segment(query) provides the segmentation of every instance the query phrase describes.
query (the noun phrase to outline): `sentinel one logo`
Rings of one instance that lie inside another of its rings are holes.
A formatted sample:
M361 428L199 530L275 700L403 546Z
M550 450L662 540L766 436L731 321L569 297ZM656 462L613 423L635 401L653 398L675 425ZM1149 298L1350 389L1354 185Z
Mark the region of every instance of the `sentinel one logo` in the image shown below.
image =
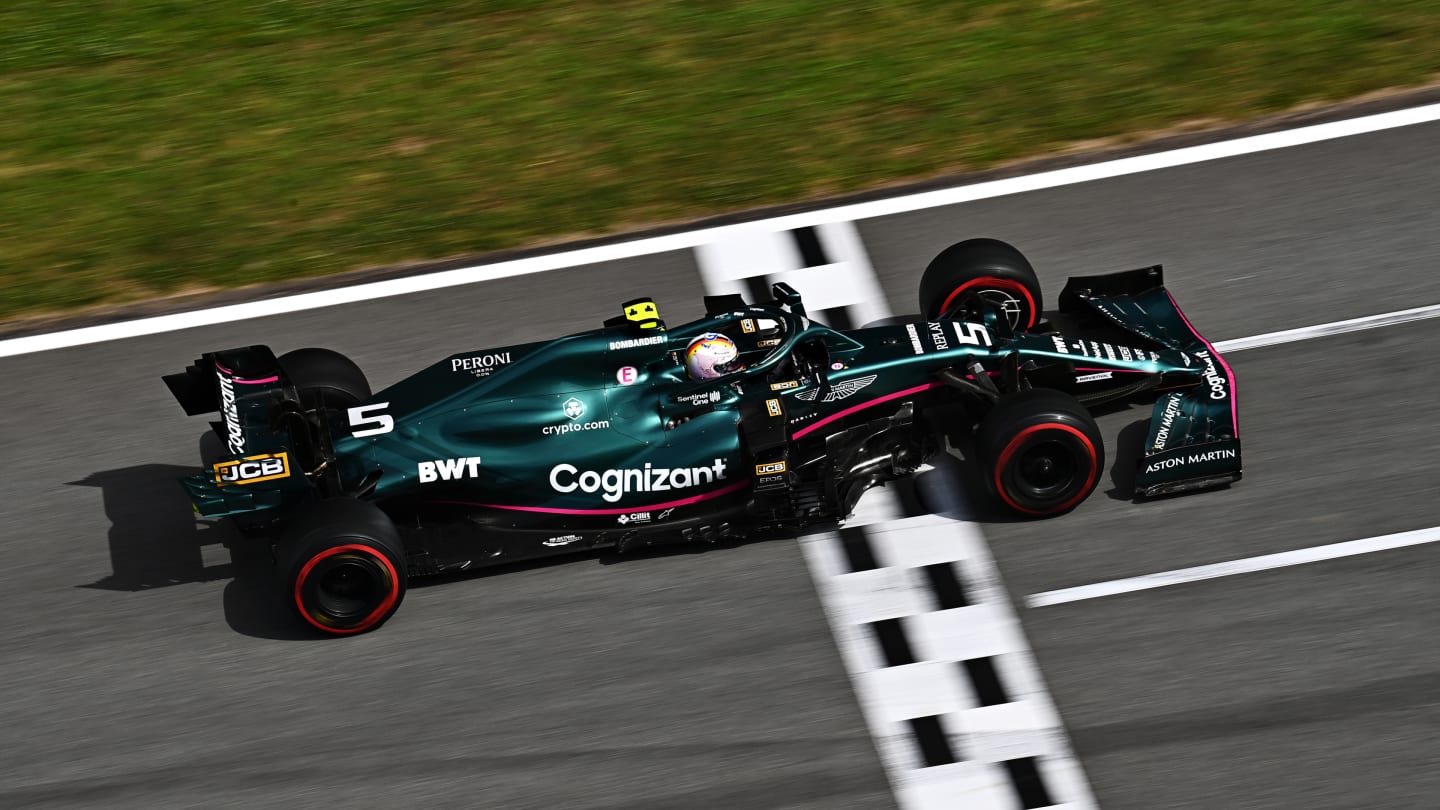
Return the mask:
M229 376L217 370L221 399L221 411L227 435L227 444L231 454L240 454L245 452L245 437L239 421L236 396L232 381Z
M661 492L708 484L726 479L726 461L717 458L710 465L688 468L657 468L646 462L643 468L611 469L600 471L590 470L582 471L572 464L565 463L554 466L550 472L549 483L556 492L569 493L578 490L587 493L603 492L602 499L612 503L633 492Z

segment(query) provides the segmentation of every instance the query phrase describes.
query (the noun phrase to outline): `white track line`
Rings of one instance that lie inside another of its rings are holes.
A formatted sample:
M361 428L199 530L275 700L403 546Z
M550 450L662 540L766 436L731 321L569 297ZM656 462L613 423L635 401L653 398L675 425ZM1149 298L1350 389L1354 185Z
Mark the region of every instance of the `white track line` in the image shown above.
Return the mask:
M764 221L712 228L428 274L258 301L0 341L0 357L17 355L363 301L676 250L690 249L709 243L732 228L770 227L778 231L877 217L1163 169L1336 139L1440 120L1440 103L1414 108L1075 167L801 213Z
M1215 348L1222 352L1231 352L1377 328L1433 318L1440 317L1440 305L1430 305L1422 307L1382 314L1367 316L1331 323L1297 328L1215 343Z
M1027 606L1034 608L1103 597L1240 574L1248 573L1424 544L1440 541L1440 528L1429 528L1278 553L1063 589L1034 594L1027 598Z

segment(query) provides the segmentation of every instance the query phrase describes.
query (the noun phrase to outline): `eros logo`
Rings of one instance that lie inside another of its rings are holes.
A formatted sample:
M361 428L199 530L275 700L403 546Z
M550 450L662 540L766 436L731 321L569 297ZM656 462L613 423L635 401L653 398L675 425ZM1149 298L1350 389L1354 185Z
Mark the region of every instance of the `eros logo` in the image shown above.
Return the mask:
M287 452L272 454L262 454L218 463L213 466L216 484L220 486L250 484L287 477L290 473Z

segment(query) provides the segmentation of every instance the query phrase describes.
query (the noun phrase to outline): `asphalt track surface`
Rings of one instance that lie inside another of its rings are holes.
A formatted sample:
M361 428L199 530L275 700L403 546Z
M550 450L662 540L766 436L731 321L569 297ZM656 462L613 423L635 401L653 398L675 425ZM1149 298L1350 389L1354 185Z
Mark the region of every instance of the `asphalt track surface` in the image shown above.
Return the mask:
M671 321L700 314L695 261L687 251L239 323L0 359L0 551L0 807L166 807L825 808L894 807L798 547L792 540L632 559L592 556L417 587L382 631L350 640L314 640L286 613L265 553L239 544L228 528L197 525L172 478L196 467L209 445L202 418L185 418L158 379L209 349L253 343L332 346L358 359L379 387L450 351L546 337L601 320L635 294L656 296ZM1119 410L1100 419L1116 473L1073 515L1043 523L1010 521L977 502L975 509L1097 797L1104 808L1433 808L1440 786L1434 730L1440 727L1440 547L1423 546L1069 604L1023 609L1026 593L1439 525L1435 355L1440 322L1430 321L1235 353L1247 479L1228 490L1138 504L1120 498L1147 409ZM1164 262L1174 295L1207 338L1221 340L1440 302L1440 125L1422 125L1283 150L860 222L858 226L895 311L913 312L916 280L929 256L956 239L985 234L1014 242L1030 255L1052 295L1066 276Z

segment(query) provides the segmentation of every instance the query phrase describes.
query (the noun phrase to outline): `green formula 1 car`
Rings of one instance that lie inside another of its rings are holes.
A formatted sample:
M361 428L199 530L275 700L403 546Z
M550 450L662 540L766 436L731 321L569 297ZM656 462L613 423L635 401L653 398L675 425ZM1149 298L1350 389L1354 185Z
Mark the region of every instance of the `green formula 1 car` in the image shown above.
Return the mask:
M581 550L752 537L845 519L866 489L912 472L948 440L966 448L992 495L1012 512L1043 519L1072 510L1092 492L1104 471L1104 449L1090 407L1143 396L1157 400L1136 477L1136 495L1147 496L1227 485L1241 477L1233 372L1192 327L1163 286L1160 266L1069 280L1054 312L1044 313L1035 273L1019 251L1002 242L979 238L954 245L938 255L924 273L917 319L839 332L807 319L800 293L776 283L771 302L746 303L738 296L707 297L705 319L667 328L650 300L633 302L603 327L548 341L454 353L377 393L353 361L324 349L301 349L276 357L265 345L211 352L165 382L188 414L218 412L224 458L183 482L200 516L230 518L243 532L271 543L299 615L326 634L351 634L379 627L399 606L409 578ZM692 360L711 349L731 353L698 376Z

